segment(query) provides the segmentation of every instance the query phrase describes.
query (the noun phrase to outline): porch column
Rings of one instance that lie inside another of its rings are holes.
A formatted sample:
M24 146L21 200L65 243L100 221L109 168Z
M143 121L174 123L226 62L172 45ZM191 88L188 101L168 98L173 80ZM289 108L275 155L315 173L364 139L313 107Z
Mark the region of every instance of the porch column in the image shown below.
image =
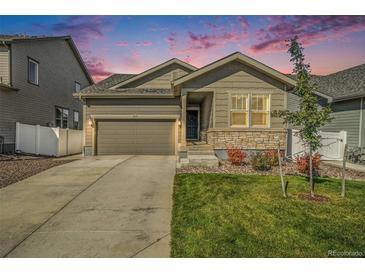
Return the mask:
M186 146L186 119L187 101L187 94L182 94L181 97L182 110L181 117L181 146Z

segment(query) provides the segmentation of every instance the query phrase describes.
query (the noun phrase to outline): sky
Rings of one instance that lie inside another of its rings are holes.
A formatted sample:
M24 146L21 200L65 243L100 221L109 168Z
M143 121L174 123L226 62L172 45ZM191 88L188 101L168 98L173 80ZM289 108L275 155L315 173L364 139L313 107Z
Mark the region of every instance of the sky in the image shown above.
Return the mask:
M0 16L0 34L18 34L56 36L65 35L71 35L95 81L99 81L114 73L138 73L172 58L178 58L195 66L200 67L221 58L234 52L239 51L284 73L291 73L292 67L287 50L286 41L297 35L304 48L306 60L311 65L312 73L320 75L325 75L365 63L365 16Z

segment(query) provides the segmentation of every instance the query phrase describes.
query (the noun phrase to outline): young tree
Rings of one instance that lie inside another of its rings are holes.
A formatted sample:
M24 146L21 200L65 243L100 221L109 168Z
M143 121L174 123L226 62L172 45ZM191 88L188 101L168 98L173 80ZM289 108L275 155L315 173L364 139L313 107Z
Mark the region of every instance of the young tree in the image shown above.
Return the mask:
M329 106L320 108L317 102L317 98L314 93L317 88L315 84L311 81L310 71L310 65L305 63L305 57L303 53L303 48L297 36L289 40L288 49L288 54L289 52L291 57L290 61L294 64L293 72L296 76L297 84L293 92L300 97L299 110L292 112L288 111L280 112L279 116L283 118L284 122L299 127L298 136L309 149L310 189L310 193L311 197L314 197L314 191L313 172L312 159L313 155L321 146L321 138L319 129L331 120L330 115L331 111Z

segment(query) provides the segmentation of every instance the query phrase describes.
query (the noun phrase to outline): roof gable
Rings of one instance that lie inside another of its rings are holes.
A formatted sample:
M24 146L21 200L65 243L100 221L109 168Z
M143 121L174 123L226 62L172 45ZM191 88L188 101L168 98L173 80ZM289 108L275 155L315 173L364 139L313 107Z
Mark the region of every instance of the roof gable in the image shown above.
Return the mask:
M71 36L43 36L11 35L0 35L0 41L7 44L15 43L20 42L30 42L45 41L60 40L64 40L67 42L76 58L90 84L94 83L93 79L86 66Z
M265 65L239 52L236 52L221 59L207 65L185 76L179 78L174 81L174 85L176 86L200 76L215 69L219 67L227 64L234 61L242 62L244 64L250 67L254 68L263 73L269 76L286 84L291 88L296 85L296 81L293 79L272 68Z
M150 75L169 66L174 65L174 64L179 65L185 68L191 72L197 70L197 68L187 63L175 58L172 59L167 61L161 64L151 68L126 80L119 83L111 87L111 89L116 89L135 81L141 79Z

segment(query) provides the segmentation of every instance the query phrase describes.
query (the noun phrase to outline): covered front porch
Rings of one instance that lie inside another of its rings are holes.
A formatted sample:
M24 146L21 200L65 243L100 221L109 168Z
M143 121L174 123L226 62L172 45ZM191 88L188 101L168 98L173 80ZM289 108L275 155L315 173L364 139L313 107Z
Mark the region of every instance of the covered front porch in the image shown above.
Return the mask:
M185 91L181 97L181 148L184 149L189 144L199 143L199 144L207 142L207 137L206 133L208 128L212 127L213 123L213 92L203 92Z
M213 126L213 102L214 92L203 92L185 91L181 97L181 124L180 133L181 139L179 149L179 164L182 166L186 165L193 166L205 166L216 167L219 163L218 158L216 157L212 146L207 143L207 130Z

